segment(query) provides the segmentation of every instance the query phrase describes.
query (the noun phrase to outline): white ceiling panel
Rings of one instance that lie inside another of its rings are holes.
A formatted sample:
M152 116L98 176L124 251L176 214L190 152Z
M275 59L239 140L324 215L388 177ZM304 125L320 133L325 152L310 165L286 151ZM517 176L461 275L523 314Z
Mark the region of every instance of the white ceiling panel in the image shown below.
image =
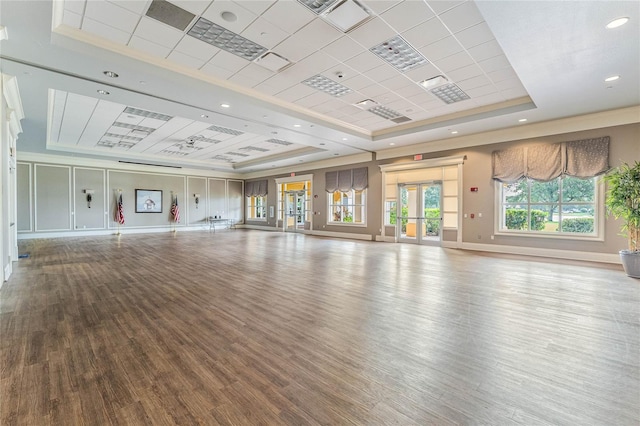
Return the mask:
M281 29L262 17L258 17L252 24L241 33L242 36L271 50L289 36L287 32Z
M362 25L349 32L349 37L360 44L367 49L369 49L397 35L395 31L380 18L376 17Z
M457 6L468 0L428 0L427 2L430 7L436 14L440 14Z
M273 5L277 0L235 0L236 3L252 12L257 15L261 15L263 13Z
M109 2L126 9L139 15L143 15L147 10L151 0L109 0ZM65 4L69 2L66 0Z
M374 81L364 75L360 74L361 75L356 75L352 77L347 76L344 82L341 83L353 90L358 91L362 88L374 84Z
M379 16L397 32L401 33L420 24L429 19L435 16L435 15L424 1L405 1L398 4L381 14Z
M382 84L384 84L384 81L398 76L397 70L390 65L386 63L367 71L367 76L373 80Z
M421 94L424 90L422 87L415 83L411 84L398 89L395 89L393 92L400 96L404 98L407 98Z
M427 59L433 62L459 52L463 50L462 46L459 43L452 35L448 37L431 44L430 44L418 49Z
M435 61L435 65L446 73L450 72L454 70L469 66L476 63L466 51L462 51L457 53Z
M468 66L460 68L447 72L447 76L453 81L460 81L468 79L482 75L483 73L482 69L476 64L473 64Z
M363 88L359 89L359 93L360 92L366 96L371 98L376 101L378 100L375 98L389 91L382 85L375 83L374 84Z
M503 52L498 43L494 40L486 42L468 49L467 50L470 55L478 62L489 58L503 54Z
M221 49L208 63L228 70L236 72L247 66L250 62L233 54L227 52Z
M175 48L175 50L189 56L203 60L208 61L216 54L220 51L220 49L193 37L189 36L182 38Z
M476 88L467 90L466 93L473 99L483 96L496 93L497 92L496 88L492 85L485 85L487 86L483 86Z
M488 77L483 74L483 75L460 81L457 81L456 84L463 90L467 90L487 85L492 84Z
M344 62L349 66L354 69L362 73L365 73L371 69L386 63L377 56L368 50Z
M138 23L140 16L137 14L104 0L93 0L88 2L86 7L85 16L94 20L118 29L128 33L132 33Z
M77 14L83 15L86 5L86 0L65 0L64 5L65 9Z
M302 106L308 107L312 107L316 105L321 104L330 100L331 96L322 92L315 91L315 93L300 99L295 102L295 104Z
M393 77L380 82L380 84L393 91L402 88L406 87L410 85L414 85L414 82L409 78L404 75L398 75L397 74Z
M178 43L184 35L184 33L178 30L153 19L147 17L143 17L135 30L134 35L157 44L173 49Z
M212 3L202 15L204 18L238 34L242 33L257 17L256 14L242 7L238 4L228 0L217 0ZM225 19L227 13L231 13L235 15L235 19Z
M85 126L91 117L99 100L90 97L73 94L68 94L65 105L65 112L62 118L59 140L63 145L73 145L77 144L85 128Z
M201 15L206 9L210 5L211 1L209 0L171 0L171 3L196 15Z
M438 18L434 18L402 33L402 37L410 43L413 47L418 48L434 43L451 35L451 33Z
M473 1L467 1L449 10L438 15L439 17L451 32L456 33L464 29L480 23L484 20L478 9Z
M316 90L307 85L303 84L297 84L290 88L286 89L282 91L277 94L277 98L281 99L286 101L293 102L304 97L312 94L316 92Z
M101 37L118 44L126 44L130 38L130 34L126 32L104 24L89 18L85 17L83 20L82 28L83 30Z
M203 66L200 70L204 73L220 79L225 80L229 78L236 73L236 71L223 68L213 64L210 60L208 63Z
M293 34L313 20L317 16L296 1L278 1L261 16L266 19L289 34Z
M82 15L74 13L68 10L64 10L63 15L63 24L73 28L81 29L82 19Z
M334 41L325 47L323 51L328 54L340 61L343 62L362 52L363 47L348 36L345 35Z
M315 51L298 63L299 69L307 69L306 75L305 79L319 73L325 74L324 71L334 67L339 63L336 59L328 55L322 51ZM338 80L335 75L328 75L331 79Z
M491 73L491 72L506 68L512 68L507 58L503 55L499 55L479 62L479 64L483 70L487 73Z
M128 45L133 48L142 52L147 53L151 55L156 56L163 58L169 55L171 49L167 47L159 45L137 36L133 36L130 41Z
M512 68L508 67L510 68L505 68L491 72L487 74L490 79L495 83L503 81L509 79L519 78Z
M365 6L376 14L379 15L383 13L387 10L397 5L398 1L394 0L366 0L362 2Z
M114 121L118 121L122 109L121 105L103 101L99 101L96 106L91 116L79 141L80 146L81 145L93 147L103 136L111 126Z
M405 77L414 82L418 82L442 74L442 71L440 70L432 64L425 64L418 67L408 71L404 73Z
M167 58L168 59L178 64L187 68L194 69L198 69L202 67L207 61L202 59L196 58L185 54L176 50L175 50L169 54Z
M480 23L459 32L454 35L458 40L464 47L468 49L481 44L489 41L494 40L493 34L488 26L485 21Z

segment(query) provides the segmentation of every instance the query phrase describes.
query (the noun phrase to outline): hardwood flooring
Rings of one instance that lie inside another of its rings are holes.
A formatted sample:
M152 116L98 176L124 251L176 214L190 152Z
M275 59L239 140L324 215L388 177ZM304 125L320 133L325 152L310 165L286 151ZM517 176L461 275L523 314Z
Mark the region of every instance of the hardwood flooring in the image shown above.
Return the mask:
M640 423L640 281L626 277L620 267L502 257L433 247L328 239L292 234L241 230L216 233L187 232L23 241L19 248L31 258L20 260L10 280L0 289L0 425L162 425L166 424L305 425L369 424L424 425L473 424L636 425Z

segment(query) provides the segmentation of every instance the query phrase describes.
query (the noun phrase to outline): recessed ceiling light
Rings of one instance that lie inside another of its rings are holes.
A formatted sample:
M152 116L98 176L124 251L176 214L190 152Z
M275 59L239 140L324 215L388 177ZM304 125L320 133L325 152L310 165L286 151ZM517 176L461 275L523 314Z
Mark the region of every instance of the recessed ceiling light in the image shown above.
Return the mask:
M429 89L433 87L439 86L448 82L448 79L442 75L438 75L438 76L427 79L420 82L418 83L425 88Z
M141 80L140 82L139 80L139 84L144 85L146 84L146 81Z
M401 36L398 35L380 44L369 49L373 53L397 69L401 72L405 72L409 70L427 63L429 61L421 54L406 42Z
M111 93L105 90L100 89L96 91L98 92L97 93L101 94L102 95L108 95Z
M204 42L238 56L251 62L266 52L267 48L247 39L242 36L224 28L206 19L201 17L191 28L187 33L189 35Z
M388 144L391 146L394 146L396 144L392 142Z
M355 106L366 110L375 106L379 104L373 100L369 99L366 99L356 103Z
M342 138L343 141L347 141L348 139L345 137Z
M318 74L306 80L301 82L317 90L319 90L329 94L333 96L338 97L351 92L351 89L345 86L335 82L330 79Z
M104 71L103 74L108 77L113 78L118 78L119 76L116 72L110 71Z
M208 118L209 116L205 114L201 114L200 117L203 118Z
M327 145L325 143L321 143L318 145L322 146Z
M609 22L606 26L607 29L611 29L619 27L627 23L630 19L629 17L620 17L622 18L617 18Z
M219 105L221 106L219 107L225 108L229 108L230 106L229 104L223 103Z
M450 83L435 88L431 90L432 95L433 94L447 104L449 104L469 99L471 98L455 84Z
M294 124L293 127L299 128L302 126L299 124Z
M232 12L228 11L223 11L220 15L222 19L228 22L234 22L237 20L237 16Z
M605 82L609 82L614 81L619 79L621 77L618 75L613 76L609 77L604 80Z
M457 131L451 131L451 134L456 134L459 132Z
M522 118L522 119L517 120L520 122L525 122L528 120L526 118Z

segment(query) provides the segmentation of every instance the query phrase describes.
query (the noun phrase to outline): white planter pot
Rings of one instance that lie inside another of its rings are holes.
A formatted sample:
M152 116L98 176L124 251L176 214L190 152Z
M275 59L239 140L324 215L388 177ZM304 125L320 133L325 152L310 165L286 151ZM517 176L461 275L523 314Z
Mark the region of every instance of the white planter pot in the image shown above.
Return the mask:
M620 255L624 270L628 276L635 278L640 278L640 251L621 250L619 253Z

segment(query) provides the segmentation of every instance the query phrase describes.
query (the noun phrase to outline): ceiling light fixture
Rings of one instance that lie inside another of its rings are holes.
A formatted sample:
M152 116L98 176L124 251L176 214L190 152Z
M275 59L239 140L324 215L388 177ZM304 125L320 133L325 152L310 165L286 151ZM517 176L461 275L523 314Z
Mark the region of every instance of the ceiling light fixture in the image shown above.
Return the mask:
M450 83L445 85L437 87L431 90L432 95L433 94L447 104L449 104L469 99L471 98L454 83Z
M223 11L220 15L222 19L228 22L235 22L237 19L237 17L235 13L228 11Z
M344 138L343 136L342 141L347 141L348 140L345 136Z
M229 108L230 106L230 105L225 103L221 103L220 106L220 107L225 108Z
M103 74L108 77L113 78L118 78L119 76L116 72L112 71L104 71Z
M606 26L607 29L613 29L621 26L627 23L630 19L629 17L621 17L613 20L609 22Z
M273 72L278 72L282 70L287 66L291 65L291 62L285 58L275 53L271 52L267 52L253 62Z
M447 78L441 75L438 75L438 76L427 79L420 82L418 84L427 89L430 89L444 84L448 82Z
M608 82L614 81L619 79L621 77L618 75L614 75L616 76L611 76L607 78L603 81Z
M149 111L131 107L126 107L123 113L142 117L155 119L163 121L170 121L173 117L169 115L157 113Z
M451 134L458 134L458 131L451 131Z
M209 116L205 114L201 114L200 117L203 118L208 118Z
M428 63L427 59L405 41L402 37L398 35L380 44L369 49L373 53L403 73L417 67Z
M329 9L321 15L326 21L341 31L345 33L360 25L371 17L370 13L356 0L344 0Z
M528 120L526 118L522 118L522 119L517 120L520 122L525 122Z
M351 92L351 89L321 75L318 74L308 79L301 82L313 88L324 92L336 97L339 97L343 95Z
M316 14L320 14L332 5L337 0L297 0L302 4L312 11L312 12Z
M191 28L186 34L247 60L252 61L265 53L268 49L231 31L224 28L206 19L201 17Z
M294 124L293 127L299 128L302 126L299 124Z
M394 146L396 144L392 142L388 144L391 146Z
M97 94L98 93L102 95L108 95L111 93L107 91L102 89L98 89L100 90L97 90Z
M364 100L359 102L353 105L366 110L375 106L379 104L378 103L370 99L366 99Z
M213 125L206 129L221 133L229 134L234 136L238 136L244 134L244 132L232 129L222 127L214 125Z

